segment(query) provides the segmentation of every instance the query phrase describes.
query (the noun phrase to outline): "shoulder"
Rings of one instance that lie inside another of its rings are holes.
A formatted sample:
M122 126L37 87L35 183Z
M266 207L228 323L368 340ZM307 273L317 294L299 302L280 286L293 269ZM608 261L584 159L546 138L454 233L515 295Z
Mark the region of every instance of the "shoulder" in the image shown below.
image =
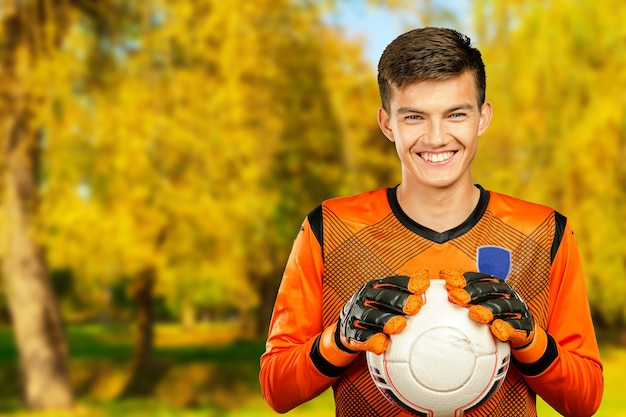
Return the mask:
M389 207L388 196L387 192L388 188L383 188L366 192L350 196L333 198L327 200L322 203L322 206L337 213L342 212L361 212L369 210L380 210L381 208L386 209Z
M507 223L516 225L525 229L529 228L533 229L542 224L548 223L553 224L556 229L562 231L567 221L566 217L561 214L553 208L546 205L538 204L508 195L490 191L490 200L487 209L490 212L496 217Z
M357 227L374 223L391 213L388 196L388 187L366 192L355 195L343 197L339 197L326 200L308 214L307 218L311 226L314 230L319 239L322 232L322 223L338 221Z
M556 212L554 209L545 205L535 203L508 195L491 191L489 191L490 195L488 210L503 216L509 216L525 218L531 220L531 219L542 220Z

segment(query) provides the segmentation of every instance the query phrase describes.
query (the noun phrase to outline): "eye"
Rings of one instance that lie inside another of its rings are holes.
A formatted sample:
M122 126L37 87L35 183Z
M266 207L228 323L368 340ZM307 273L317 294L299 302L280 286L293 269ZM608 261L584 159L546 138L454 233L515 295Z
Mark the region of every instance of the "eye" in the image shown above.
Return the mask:
M422 118L421 116L417 115L409 115L404 118L407 120L421 120Z
M464 117L467 115L464 113L454 113L449 116L452 118L459 118Z

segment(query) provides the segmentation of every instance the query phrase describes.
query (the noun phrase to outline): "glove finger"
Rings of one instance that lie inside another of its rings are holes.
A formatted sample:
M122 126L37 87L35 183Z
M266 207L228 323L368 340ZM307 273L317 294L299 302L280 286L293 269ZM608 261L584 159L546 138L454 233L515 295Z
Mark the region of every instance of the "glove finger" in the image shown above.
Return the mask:
M489 324L491 332L495 337L504 342L510 342L512 347L520 348L531 342L534 336L534 328L532 319L528 316L520 318L510 319L508 320L499 318L495 319L491 311L482 305L470 306L470 318L480 323Z
M470 305L471 297L469 293L465 289L461 288L453 288L449 290L448 297L451 302L458 305L466 307Z
M406 275L391 275L393 276L388 276L376 279L370 282L374 288L381 288L385 287L396 288L405 290L408 288L408 284L410 280L410 277Z
M469 309L469 314L470 318L480 323L489 324L494 321L494 316L491 310L482 305L472 305Z
M467 284L466 280L461 270L455 269L444 269L440 271L439 276L442 280L443 278L446 282L446 287L448 291L455 289L460 289L464 288Z
M365 329L377 332L382 332L389 335L396 334L403 330L406 326L406 318L403 316L375 309L368 309L364 311L362 316L355 319L353 326L359 329Z
M412 294L395 289L383 288L368 288L365 294L364 306L397 314L415 314L423 304L423 301L421 295Z
M470 306L470 317L475 320L484 323L489 323L497 319L508 321L516 321L525 320L529 321L528 331L532 328L532 321L526 306L520 299L515 298L513 299L494 299L488 300L480 304Z
M375 280L373 283L373 288L392 288L416 294L422 294L427 290L430 284L427 270L413 270L408 273L408 275L399 275L389 276Z
M516 292L504 281L488 282L479 281L467 285L463 290L467 292L469 299L466 303L471 304L481 304L491 299L513 299L518 297Z
M348 338L348 340L342 340L342 343L350 349L354 351L369 351L379 355L385 351L389 343L389 337L382 333L373 331L366 329L359 329L355 334L356 338Z
M500 299L507 300L517 300L523 304L516 292L505 282L502 281L498 282L476 282L468 285L463 288L453 288L449 289L449 300L454 303L463 306L484 304L491 300L496 300Z
M491 275L483 273L470 271L462 273L465 279L467 284L470 284L478 282L500 282L504 281L501 278Z
M479 282L502 282L500 278L487 274L476 272L463 272L457 269L444 269L440 271L439 277L446 281L446 288L449 290L456 288L463 288L468 285Z
M422 294L426 292L430 285L430 280L428 270L421 269L419 270L412 270L408 273L410 277L410 280L407 287L410 292L417 295Z
M470 306L469 317L480 323L490 324L490 328L493 334L501 341L510 341L513 348L528 345L534 336L534 323L523 302L517 299L508 300L504 299L492 300L482 304Z
M520 298L497 298L484 301L477 305L479 305L488 310L492 313L494 319L501 319L505 320L518 319L524 317L528 317L529 313L526 305Z
M534 337L534 326L530 317L520 319L512 320L507 321L507 320L496 319L490 326L492 332L500 341L509 341L512 347L519 348L523 347L532 341Z
M407 315L414 315L418 313L418 312L424 304L424 298L420 295L412 294L407 298L403 307L403 312Z
M461 306L468 306L471 299L470 294L465 289L467 282L462 271L457 269L442 269L438 276L446 281L446 288L448 291L449 301Z

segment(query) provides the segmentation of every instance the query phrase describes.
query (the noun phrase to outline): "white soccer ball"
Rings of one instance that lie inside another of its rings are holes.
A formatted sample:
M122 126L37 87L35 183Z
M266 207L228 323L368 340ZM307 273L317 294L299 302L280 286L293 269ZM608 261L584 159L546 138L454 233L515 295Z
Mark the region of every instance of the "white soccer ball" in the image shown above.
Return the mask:
M377 387L389 401L416 415L433 417L460 416L465 412L486 402L500 387L506 376L510 362L510 346L494 337L488 327L469 318L468 309L449 302L444 279L431 280L431 284L424 296L425 304L415 316L407 316L407 328L397 335L392 336L387 350L381 356L367 351L367 361L370 373Z

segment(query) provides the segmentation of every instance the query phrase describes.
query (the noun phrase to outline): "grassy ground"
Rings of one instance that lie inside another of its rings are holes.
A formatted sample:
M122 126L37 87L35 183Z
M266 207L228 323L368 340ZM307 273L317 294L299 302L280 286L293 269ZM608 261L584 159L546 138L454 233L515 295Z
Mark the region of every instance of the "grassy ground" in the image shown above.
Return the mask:
M626 379L623 374L626 369L626 349L608 345L601 348L605 371L605 389L602 404L595 416L600 417L626 417ZM286 414L290 417L314 417L334 415L332 392L328 391L310 402ZM278 416L271 409L259 400L256 404L243 408L232 414L225 414L229 417L242 416L250 417L255 416L263 417ZM539 417L557 417L561 415L539 398L537 408Z
M153 368L133 381L130 369L132 330L125 326L74 326L69 329L72 381L78 401L76 409L70 413L27 413L20 407L16 352L9 329L0 329L0 415L16 417L90 417L119 416L137 417L141 416L160 417L264 417L277 415L261 399L258 384L258 359L263 350L263 343L259 341L233 341L226 327L214 326L200 328L193 332L185 331L175 326L158 326L157 331L157 346ZM607 344L602 346L606 384L603 404L596 415L602 417L626 417L626 380L622 375L626 365L626 349ZM315 417L334 414L332 395L330 391L285 415L293 417ZM538 407L540 417L559 416L540 400Z

